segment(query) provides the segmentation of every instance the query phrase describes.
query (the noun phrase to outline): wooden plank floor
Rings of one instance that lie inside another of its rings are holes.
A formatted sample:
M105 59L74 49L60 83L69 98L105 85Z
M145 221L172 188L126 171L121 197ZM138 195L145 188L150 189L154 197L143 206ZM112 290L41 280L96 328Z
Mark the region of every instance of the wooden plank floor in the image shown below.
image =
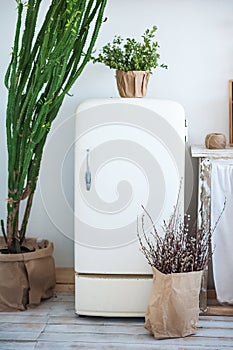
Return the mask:
M155 349L170 350L183 350L190 349L194 350L209 349L215 350L224 349L233 349L233 316L215 316L209 315L200 317L197 334L186 338L174 339L156 340L143 326L144 322L144 318L114 318L92 317L78 317L74 312L74 295L71 293L58 293L51 299L43 302L39 307L22 312L6 313L0 313L0 350L28 350L37 349L50 350L63 349L112 350L116 349L149 350Z

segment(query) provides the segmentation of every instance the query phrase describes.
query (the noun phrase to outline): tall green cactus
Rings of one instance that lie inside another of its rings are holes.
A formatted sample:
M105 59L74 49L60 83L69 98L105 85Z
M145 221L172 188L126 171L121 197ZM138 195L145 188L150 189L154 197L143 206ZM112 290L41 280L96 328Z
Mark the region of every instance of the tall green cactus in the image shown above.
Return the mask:
M6 122L8 157L8 189L6 230L2 219L1 224L3 234L8 245L8 250L13 253L20 252L20 246L24 239L38 177L44 146L52 123L57 115L65 96L82 72L85 66L90 59L103 19L103 15L107 0L51 0L50 6L36 37L35 32L39 11L42 0L29 0L25 6L23 0L16 0L18 13L12 56L5 78L5 84L8 90L8 102L6 116ZM22 218L22 222L19 223L20 203L26 201ZM23 28L22 24L24 7L27 10Z

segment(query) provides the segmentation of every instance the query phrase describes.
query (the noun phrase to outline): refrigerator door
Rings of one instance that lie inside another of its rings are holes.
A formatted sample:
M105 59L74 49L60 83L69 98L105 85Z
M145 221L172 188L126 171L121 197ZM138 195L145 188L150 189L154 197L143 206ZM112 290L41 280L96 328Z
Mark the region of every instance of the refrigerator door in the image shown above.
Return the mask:
M140 228L141 222L140 217L143 213L142 205L149 211L159 231L163 220L169 218L177 198L180 181L184 176L185 140L185 114L181 105L173 101L149 99L96 99L83 102L77 109L75 153L75 270L80 274L133 274L142 275L151 274L151 270L139 247L137 235L137 217ZM150 229L149 221L144 229Z

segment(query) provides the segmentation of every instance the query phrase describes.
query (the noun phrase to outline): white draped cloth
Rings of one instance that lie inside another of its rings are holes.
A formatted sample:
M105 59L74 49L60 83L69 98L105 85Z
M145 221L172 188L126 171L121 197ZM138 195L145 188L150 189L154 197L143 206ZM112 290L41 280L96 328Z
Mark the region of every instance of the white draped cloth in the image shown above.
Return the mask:
M213 228L223 208L224 202L226 198L226 207L213 234L212 241L213 257L212 255L213 263L213 273L216 292L218 301L221 303L226 303L233 304L233 160L212 160L211 187L211 227Z

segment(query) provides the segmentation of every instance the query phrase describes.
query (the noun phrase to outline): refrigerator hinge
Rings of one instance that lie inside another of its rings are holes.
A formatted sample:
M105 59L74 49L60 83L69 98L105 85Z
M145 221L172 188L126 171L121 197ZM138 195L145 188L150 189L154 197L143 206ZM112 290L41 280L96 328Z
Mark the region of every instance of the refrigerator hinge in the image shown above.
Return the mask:
M185 119L185 142L188 142L188 121L189 120Z

